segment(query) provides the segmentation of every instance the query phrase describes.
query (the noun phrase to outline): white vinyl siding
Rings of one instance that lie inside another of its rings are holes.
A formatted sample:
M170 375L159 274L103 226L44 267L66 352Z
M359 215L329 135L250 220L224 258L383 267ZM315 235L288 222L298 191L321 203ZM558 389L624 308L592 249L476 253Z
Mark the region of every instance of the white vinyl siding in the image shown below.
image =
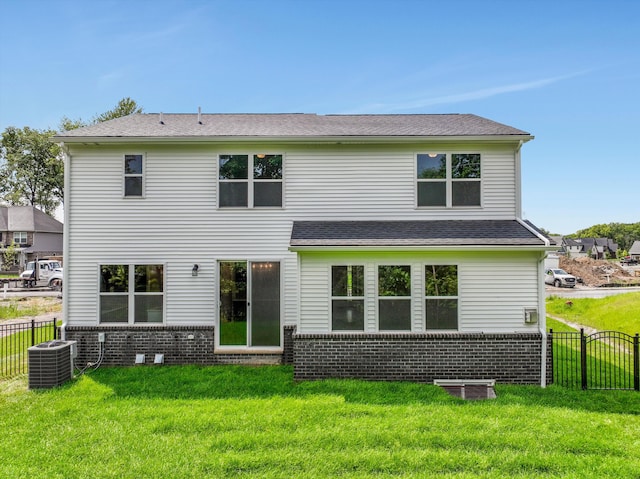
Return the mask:
M458 330L462 332L523 332L535 330L537 325L524 324L523 308L538 308L538 297L537 262L535 253L435 253L414 252L404 253L369 254L365 253L301 253L300 258L302 272L300 291L301 320L297 330L302 333L330 332L331 305L330 286L330 270L332 265L344 263L347 257L352 257L354 263L365 264L365 332L377 332L376 302L377 294L375 280L378 264L397 264L410 265L412 269L412 332L425 332L424 303L424 266L430 264L456 264L458 269Z
M253 144L249 145L213 144L185 145L71 145L65 213L69 235L65 261L67 272L65 316L71 326L96 326L98 315L98 268L100 264L165 264L165 325L214 325L217 312L217 260L280 261L284 284L282 311L285 324L299 324L303 330L330 331L329 269L323 262L321 278L305 257L299 269L297 254L288 250L293 220L436 219L514 219L516 204L514 146L472 144L465 149L482 153L483 208L418 210L415 206L415 151L446 149L440 145L345 145L323 146ZM219 154L240 154L248 151L278 151L286 155L283 190L283 208L239 209L217 209L217 163ZM144 155L144 201L124 199L122 195L123 156L132 152ZM376 302L365 300L365 331L376 330ZM376 261L364 263L366 288L374 294ZM422 301L413 300L413 330L421 328ZM412 287L416 299L420 293L422 269L412 267ZM200 265L198 277L191 277L192 264ZM303 290L302 303L298 304L298 288ZM472 319L466 320L461 306L461 324ZM494 317L510 317L511 311ZM531 285L522 288L531 294Z
M508 151L495 148L489 150L478 148L472 151L482 153L481 207L432 208L416 209L416 158L414 149L387 151L383 148L370 150L350 148L345 151L333 151L328 147L315 152L287 151L286 190L287 209L293 217L303 215L305 219L485 219L513 219L516 213L515 163L513 150ZM465 153L469 148L457 150ZM449 145L445 151L453 151Z

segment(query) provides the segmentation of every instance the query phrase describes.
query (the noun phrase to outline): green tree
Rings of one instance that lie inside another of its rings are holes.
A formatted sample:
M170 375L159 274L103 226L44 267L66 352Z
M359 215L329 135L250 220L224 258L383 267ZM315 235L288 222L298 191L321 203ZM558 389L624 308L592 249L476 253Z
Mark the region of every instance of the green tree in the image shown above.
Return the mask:
M12 269L16 263L18 255L18 249L15 243L13 241L11 244L2 249L1 259L0 264L0 269L7 271Z
M64 116L61 120L59 126L59 131L68 131L118 118L132 114L143 112L143 108L137 104L137 102L129 97L122 98L114 108L103 113L95 116L91 122L87 122L79 118L74 120Z
M123 117L132 114L139 113L143 113L143 108L138 105L135 100L132 100L129 96L120 100L117 105L113 109L96 116L93 120L93 123L98 123L103 122L117 118Z
M618 244L619 253L630 249L635 240L640 240L640 222L636 223L620 223L598 224L585 229L580 230L571 235L566 236L570 238L609 238Z
M58 145L52 142L52 137L57 133L52 130L39 130L26 127L21 129L13 127L7 127L3 133L0 145L0 197L10 205L34 206L49 214L53 214L54 210L63 200L64 195L63 186L63 166Z
M3 131L0 146L0 200L12 205L21 206L33 206L51 215L60 204L64 202L64 162L59 146L53 142L53 137L57 132L53 130L39 130L28 127L20 128L10 126ZM59 127L61 131L67 131L131 114L142 112L142 108L131 98L127 97L119 101L113 109L96 116L90 124L81 119L73 120L65 116L61 120Z

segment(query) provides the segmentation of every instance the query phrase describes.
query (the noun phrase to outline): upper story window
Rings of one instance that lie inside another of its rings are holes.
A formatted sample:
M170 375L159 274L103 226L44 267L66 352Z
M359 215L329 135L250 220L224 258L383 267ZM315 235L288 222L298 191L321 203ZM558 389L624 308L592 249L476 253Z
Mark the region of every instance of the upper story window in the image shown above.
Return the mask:
M268 207L282 207L283 173L283 156L278 154L256 154L250 155L245 154L241 155L219 155L219 207L247 207L251 208Z
M124 156L124 197L142 197L144 189L143 174L143 155L137 154L129 154Z
M332 306L332 330L336 331L345 330L349 330L364 331L364 303L365 299L364 278L364 265L348 265L346 266L332 266L331 276L332 280L331 286Z
M13 241L16 245L27 244L28 240L28 236L27 232L14 232L13 235Z
M417 155L417 207L464 207L481 205L481 155L477 153L455 153L451 154L445 153L426 153Z

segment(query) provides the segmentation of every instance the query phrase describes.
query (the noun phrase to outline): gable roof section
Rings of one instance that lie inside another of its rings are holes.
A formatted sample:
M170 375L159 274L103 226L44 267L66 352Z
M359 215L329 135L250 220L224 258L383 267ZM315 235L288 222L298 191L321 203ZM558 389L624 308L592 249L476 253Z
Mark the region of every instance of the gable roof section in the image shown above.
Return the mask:
M11 206L7 207L0 207L0 231L23 232L40 232L63 233L63 225L62 223L36 208L31 206Z
M638 255L640 255L640 241L636 240L632 245L629 251L629 254Z
M431 221L294 221L290 244L292 249L303 247L387 247L400 246L404 247L447 246L522 246L545 247L545 242L521 223L515 220L435 220Z
M135 138L139 139L168 138L175 139L212 138L273 138L364 137L465 137L504 136L527 140L534 138L527 132L471 114L368 115L322 115L297 113L293 114L196 114L135 114L61 133L55 137L60 141L71 142L84 140L88 138L97 139Z

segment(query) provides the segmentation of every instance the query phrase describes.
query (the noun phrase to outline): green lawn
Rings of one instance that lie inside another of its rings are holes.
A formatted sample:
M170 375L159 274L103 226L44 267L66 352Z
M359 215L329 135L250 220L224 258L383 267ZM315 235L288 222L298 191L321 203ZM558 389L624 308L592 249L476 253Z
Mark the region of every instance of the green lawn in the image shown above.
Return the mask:
M25 378L0 384L0 477L15 478L298 478L339 477L343 478L394 477L503 478L507 477L640 478L640 392L572 391L560 388L497 386L497 400L467 402L451 397L435 386L406 383L384 383L341 380L294 383L290 367L165 367L103 368L59 388L37 392L25 390Z
M54 329L50 323L49 325L34 328L33 335L31 329L18 331L6 336L0 338L0 380L7 377L15 376L17 372L27 372L28 368L28 348L36 344L54 339Z
M602 330L612 330L624 332L631 335L640 332L640 292L630 292L599 299L589 298L568 300L564 298L553 296L547 299L546 305L547 313L552 315L561 317L572 322Z

